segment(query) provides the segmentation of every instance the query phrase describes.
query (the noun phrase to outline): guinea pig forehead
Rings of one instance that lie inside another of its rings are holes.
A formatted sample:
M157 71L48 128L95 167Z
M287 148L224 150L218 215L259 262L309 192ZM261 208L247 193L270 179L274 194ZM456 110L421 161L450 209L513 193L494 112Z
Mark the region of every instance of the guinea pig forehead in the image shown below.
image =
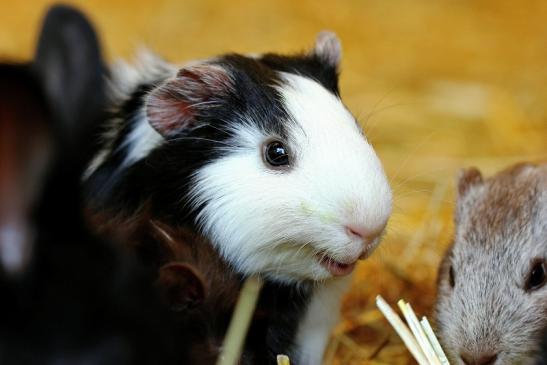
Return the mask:
M277 73L252 58L239 55L228 55L219 60L222 65L230 70L231 77L234 82L234 93L229 104L231 117L236 123L227 127L241 131L250 128L260 131L264 136L288 138L290 125L293 121L285 105L279 88L283 82Z
M315 80L306 76L283 72L278 72L282 82L277 88L282 97L285 109L309 140L321 135L323 143L331 143L341 147L337 139L331 134L339 135L348 143L353 146L355 142L362 144L366 140L355 119L342 102L339 97L328 90L321 84Z
M476 189L463 198L459 203L457 233L460 238L472 244L481 245L490 245L499 242L512 242L519 239L523 240L525 236L529 236L537 210L536 198L531 199L530 191L516 188L512 189L502 186L496 181L491 181L485 186Z
M504 256L510 256L507 251L502 248L504 247L498 247L490 241L487 241L486 236L481 236L468 232L468 234L458 238L456 243L453 248L451 256L451 260L454 265L458 267L476 267L479 271L483 266L483 264L496 261L505 260Z

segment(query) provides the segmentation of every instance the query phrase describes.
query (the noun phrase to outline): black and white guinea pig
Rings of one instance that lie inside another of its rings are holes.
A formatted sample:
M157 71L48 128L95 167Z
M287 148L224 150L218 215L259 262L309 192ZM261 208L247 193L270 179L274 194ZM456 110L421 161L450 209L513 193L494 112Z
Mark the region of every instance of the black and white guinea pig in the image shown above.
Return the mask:
M31 64L0 64L0 363L4 365L115 364L121 365L180 364L175 354L168 312L134 260L108 241L100 239L89 231L84 221L81 186L81 175L92 154L93 143L88 136L104 115L104 68L97 39L92 27L81 13L69 7L57 6L49 11L43 26L35 59Z
M547 281L546 270L547 248L547 164L522 163L511 167L485 180L477 169L471 168L463 172L459 182L454 243L447 252L439 271L437 304L436 309L439 334L452 363L456 365L490 365L533 364L543 331L547 329Z
M391 212L392 195L381 163L356 120L341 101L338 86L338 71L341 54L340 44L334 33L319 33L314 49L307 53L287 56L274 54L251 56L229 54L191 63L181 68L146 54L136 66L121 65L112 71L112 116L104 137L104 147L89 168L86 177L88 200L98 209L135 211L144 201L151 200L153 210L171 216L175 223L191 224L202 232L236 271L244 275L261 274L270 280L286 283L325 282L315 287L300 337L312 359L309 363L318 363L331 326L336 320L340 297L358 260L369 256L379 242ZM329 280L343 275L343 280Z
M313 51L307 54L292 56L270 54L254 57L231 54L193 63L180 69L150 55L141 59L139 67L122 66L114 70L113 82L114 114L104 140L105 147L89 169L88 183L91 201L99 206L133 208L151 196L155 208L172 213L176 220L192 219L213 242L224 256L242 273L259 273L283 281L320 280L349 273L358 259L367 256L378 243L391 211L391 193L381 164L358 124L339 98L337 69L340 56L340 44L332 33L321 33Z

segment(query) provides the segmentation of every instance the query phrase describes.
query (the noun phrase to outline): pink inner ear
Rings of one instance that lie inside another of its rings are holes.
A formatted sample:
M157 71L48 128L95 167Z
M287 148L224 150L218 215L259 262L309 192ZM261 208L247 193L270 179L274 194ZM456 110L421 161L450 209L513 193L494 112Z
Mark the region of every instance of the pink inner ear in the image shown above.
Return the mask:
M150 94L146 110L148 120L151 125L157 132L166 137L174 134L189 127L194 118L195 112L187 99L177 93L176 87L180 80L174 80L155 90Z
M339 40L335 33L328 31L322 31L317 35L315 47L313 52L323 60L333 67L337 67L340 62L341 58L341 45Z
M460 196L464 195L468 192L471 187L483 183L482 173L476 168L472 167L461 172L460 177L458 183L458 192Z
M232 88L233 84L227 70L218 65L210 64L201 64L182 69L178 73L175 79L170 80L158 88L152 91L148 98L146 109L147 116L152 127L162 135L168 137L193 126L197 121L196 119L204 109L211 108L219 104Z

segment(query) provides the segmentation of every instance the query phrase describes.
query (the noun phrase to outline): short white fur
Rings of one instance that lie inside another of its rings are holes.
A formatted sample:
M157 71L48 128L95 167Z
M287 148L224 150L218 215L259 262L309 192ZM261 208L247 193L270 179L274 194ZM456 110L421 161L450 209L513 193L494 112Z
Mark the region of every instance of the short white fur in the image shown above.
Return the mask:
M200 207L198 221L205 234L209 237L227 259L241 272L250 274L259 272L278 280L293 282L307 279L322 280L332 276L320 263L315 254L326 254L340 262L355 262L363 251L361 240L352 240L346 233L344 227L348 224L364 225L372 230L383 230L391 211L391 192L381 165L374 151L365 139L354 119L338 98L316 82L301 76L284 74L285 84L281 88L285 106L293 120L287 122L289 128L289 140L285 141L292 154L292 166L286 171L275 171L264 164L262 157L262 144L275 136L265 135L250 124L241 124L240 130L235 130L238 148L225 157L208 164L196 173L191 194L193 206Z
M339 315L341 303L340 299L349 287L352 277L348 277L331 280L318 287L297 330L295 350L296 348L296 354L295 363L302 365L310 365L321 364L325 349L327 345L331 330L339 320Z
M134 64L130 64L122 60L117 60L111 68L111 78L108 83L108 93L112 105L121 104L136 88L139 84L152 82L157 79L167 78L175 75L178 68L174 65L168 63L146 48L140 48L136 56ZM128 147L128 153L118 171L121 171L144 157L153 149L165 140L150 125L144 114L144 106L135 115L133 129L119 147ZM124 126L125 121L119 118L113 118L103 137L105 146L95 157L85 172L84 179L88 178L105 160L115 147L114 142L120 129Z

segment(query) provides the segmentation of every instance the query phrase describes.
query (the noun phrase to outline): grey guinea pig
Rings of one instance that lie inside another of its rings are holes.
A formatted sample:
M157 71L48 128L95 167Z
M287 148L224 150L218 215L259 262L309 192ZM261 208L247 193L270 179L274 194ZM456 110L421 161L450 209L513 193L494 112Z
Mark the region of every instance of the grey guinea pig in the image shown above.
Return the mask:
M542 330L547 327L547 292L545 270L545 262L547 251L547 164L520 163L507 169L488 179L483 179L479 171L473 167L464 171L459 179L454 241L441 264L439 272L436 311L439 336L453 364L483 365L520 364L531 364L539 346Z

